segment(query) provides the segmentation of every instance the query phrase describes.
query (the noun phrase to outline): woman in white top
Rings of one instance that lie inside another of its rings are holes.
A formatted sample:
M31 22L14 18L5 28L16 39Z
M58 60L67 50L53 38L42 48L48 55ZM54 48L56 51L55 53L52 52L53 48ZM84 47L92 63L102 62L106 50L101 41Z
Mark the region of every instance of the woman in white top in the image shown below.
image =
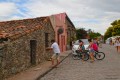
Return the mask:
M118 53L118 45L119 43L118 36L115 41L115 44L114 44L117 50Z

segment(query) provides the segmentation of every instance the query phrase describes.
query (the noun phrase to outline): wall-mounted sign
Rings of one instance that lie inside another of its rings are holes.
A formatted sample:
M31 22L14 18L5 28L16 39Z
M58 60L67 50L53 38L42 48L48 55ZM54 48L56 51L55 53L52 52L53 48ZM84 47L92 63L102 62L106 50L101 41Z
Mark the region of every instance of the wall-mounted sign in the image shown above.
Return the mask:
M64 31L64 29L63 28L59 28L58 30L58 34L62 34Z
M58 30L58 34L62 34L64 31L64 29L63 28L59 28Z

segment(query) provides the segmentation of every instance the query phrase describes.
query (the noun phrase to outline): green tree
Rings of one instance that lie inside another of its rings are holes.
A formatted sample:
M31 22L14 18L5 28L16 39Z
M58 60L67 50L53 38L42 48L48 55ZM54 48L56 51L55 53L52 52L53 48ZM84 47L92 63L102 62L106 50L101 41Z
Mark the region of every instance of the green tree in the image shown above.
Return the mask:
M105 33L104 38L106 39L112 36L113 27L109 27Z
M79 39L86 39L87 35L87 31L83 28L78 28L80 29L76 29L76 38Z
M106 32L105 33L104 38L106 39L113 36L120 36L120 20L116 20L111 23L112 26L108 28Z
M117 23L117 20L113 21L111 24L112 26L117 25L118 21Z
M113 28L112 36L120 36L120 25L115 25Z
M90 29L86 30L84 28L80 28L76 30L76 38L79 39L86 39L88 36L93 39L94 38L99 38L97 37L101 36L101 34L97 32L95 32Z
M90 38L94 39L95 38L99 38L97 37L101 36L101 34L97 32L92 32L87 34L91 37Z

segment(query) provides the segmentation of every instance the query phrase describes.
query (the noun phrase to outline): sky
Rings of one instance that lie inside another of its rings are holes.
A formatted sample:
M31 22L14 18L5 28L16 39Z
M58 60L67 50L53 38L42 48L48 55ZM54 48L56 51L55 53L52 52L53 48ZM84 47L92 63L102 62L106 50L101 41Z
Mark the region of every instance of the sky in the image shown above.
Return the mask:
M114 20L120 19L120 0L0 0L0 21L17 20L21 19L32 18L44 16L48 16L53 14L57 14L65 12L71 20L77 29L78 28L85 28L86 30L88 29L92 29L93 31L101 33L103 36L107 29Z

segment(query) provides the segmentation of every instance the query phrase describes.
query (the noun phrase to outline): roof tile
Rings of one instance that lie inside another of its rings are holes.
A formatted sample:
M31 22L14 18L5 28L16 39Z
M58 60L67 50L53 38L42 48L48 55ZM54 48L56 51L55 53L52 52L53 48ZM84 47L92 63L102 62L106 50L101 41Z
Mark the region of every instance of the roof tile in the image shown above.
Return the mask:
M41 27L44 27L46 22L47 22L48 17L41 17L39 18L28 19L18 20L8 21L0 22L0 38L4 38L8 37L8 38L12 39L22 36L20 35L24 35L36 30L41 29L43 28Z

